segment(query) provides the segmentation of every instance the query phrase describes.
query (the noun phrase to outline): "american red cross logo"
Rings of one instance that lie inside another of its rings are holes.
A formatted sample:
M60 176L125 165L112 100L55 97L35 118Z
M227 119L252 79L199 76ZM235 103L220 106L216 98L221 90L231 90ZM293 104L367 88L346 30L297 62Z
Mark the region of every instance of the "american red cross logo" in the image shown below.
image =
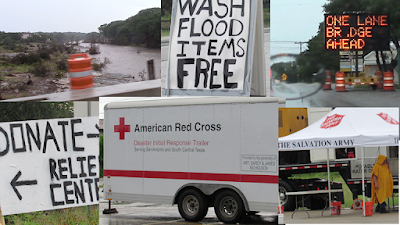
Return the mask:
M119 119L119 125L114 125L114 132L119 132L119 136L120 140L124 140L125 136L125 132L130 132L130 125L125 125L125 121L123 120L126 119L122 117L120 118Z

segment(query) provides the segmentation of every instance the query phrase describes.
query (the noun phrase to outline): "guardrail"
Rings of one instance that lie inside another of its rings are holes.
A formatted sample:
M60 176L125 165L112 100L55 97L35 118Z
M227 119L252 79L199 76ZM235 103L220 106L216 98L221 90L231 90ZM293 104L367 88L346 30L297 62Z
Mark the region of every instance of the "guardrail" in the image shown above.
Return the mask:
M98 101L100 97L161 97L161 82L160 78L155 80L144 81L138 82L130 83L108 86L104 87L90 88L78 90L71 90L64 92L47 94L43 95L33 96L20 98L8 99L3 101L6 102L29 101L49 101L53 102L70 101Z

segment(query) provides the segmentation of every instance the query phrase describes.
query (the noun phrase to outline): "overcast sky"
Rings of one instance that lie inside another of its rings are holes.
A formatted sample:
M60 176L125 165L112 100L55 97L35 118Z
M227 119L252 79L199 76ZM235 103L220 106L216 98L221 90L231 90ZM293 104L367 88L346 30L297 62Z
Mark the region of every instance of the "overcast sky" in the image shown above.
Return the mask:
M98 32L98 27L103 24L118 20L124 20L137 14L140 10L155 7L161 7L161 0L70 0L66 1L54 0L1 0L0 11L0 31L11 32L77 32L89 33L90 32Z
M271 27L270 31L271 39L271 55L282 53L300 53L300 45L293 42L305 42L307 41L317 34L319 23L324 21L324 14L322 6L328 1L324 0L273 0L271 3ZM303 52L307 45L303 43Z

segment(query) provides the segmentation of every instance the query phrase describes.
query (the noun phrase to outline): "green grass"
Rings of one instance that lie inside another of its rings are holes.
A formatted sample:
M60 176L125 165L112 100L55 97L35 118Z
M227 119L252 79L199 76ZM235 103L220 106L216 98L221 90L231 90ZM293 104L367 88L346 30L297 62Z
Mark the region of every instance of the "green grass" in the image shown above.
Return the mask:
M170 36L170 30L162 30L161 35L161 37Z
M170 13L166 13L165 15L161 17L161 21L166 21L166 20L170 21L171 19L171 14Z
M396 193L394 195L393 201L392 198L389 198L385 201L387 205L391 207L394 199L394 205L397 206L398 206L399 202L399 195L400 194ZM358 195L358 197L357 198L362 200L363 196L362 195ZM371 201L371 198L365 197L366 201ZM377 206L377 202L376 204L375 202L374 207Z
M2 46L0 46L0 53L10 53L14 52L14 51L2 48L4 47Z
M161 30L169 30L170 28L170 22L169 21L167 22L162 22L161 25Z
M171 19L171 14L167 14L162 17L161 18L161 28L162 32L161 34L162 38L164 36L169 36L170 23ZM165 32L168 32L168 35L165 34Z
M26 225L59 224L99 224L99 209L98 205L94 205L96 206L91 206L91 211L89 216L88 206L77 207L64 209L60 209L49 211L44 211L29 213L13 215L4 216L6 224Z
M270 14L264 14L264 25L265 27L269 27L270 25Z
M263 11L264 27L269 27L270 25L270 8L268 7L266 8L264 8Z
M0 65L0 71L10 71L10 73L18 74L21 73L27 73L31 70L33 69L33 65L22 64L20 65L8 64L10 65ZM7 73L8 72L4 72L2 73ZM5 75L7 74L3 74Z
M333 172L329 175L331 176L331 181L338 182L342 183L343 194L344 198L344 205L341 207L348 208L346 207L351 207L353 202L353 197L352 193L347 185L339 173L340 172ZM293 176L293 178L298 179L304 179L323 178L328 179L328 175L327 172L322 172L318 173L300 174L298 174Z
M340 172L331 172L330 175L331 181L338 182L342 183L343 194L344 198L344 203L341 208L349 208L352 206L353 200L353 195L350 189L342 177L339 173ZM293 175L292 178L297 179L304 179L323 178L328 179L328 175L327 172L322 172L318 173L300 174ZM396 193L394 199L395 206L399 204L399 197L398 193ZM392 200L390 197L390 199L386 201L387 205L392 204ZM362 195L358 195L358 199L362 199ZM366 200L368 200L368 197L366 197ZM373 205L376 206L377 204Z

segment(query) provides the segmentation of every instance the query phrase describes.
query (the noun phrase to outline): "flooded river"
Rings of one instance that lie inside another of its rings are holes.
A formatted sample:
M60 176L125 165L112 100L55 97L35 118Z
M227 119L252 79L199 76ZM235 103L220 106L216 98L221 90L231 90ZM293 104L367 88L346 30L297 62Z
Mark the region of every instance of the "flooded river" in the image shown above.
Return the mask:
M90 55L91 58L95 58L102 62L106 56L111 62L106 69L101 72L101 74L95 75L95 86L103 86L140 81L144 80L148 80L147 60L154 60L154 66L155 76L158 80L161 76L161 49L149 49L141 47L122 46L103 44L98 44L100 47L100 54ZM87 48L91 45L88 43L81 43L81 47Z

